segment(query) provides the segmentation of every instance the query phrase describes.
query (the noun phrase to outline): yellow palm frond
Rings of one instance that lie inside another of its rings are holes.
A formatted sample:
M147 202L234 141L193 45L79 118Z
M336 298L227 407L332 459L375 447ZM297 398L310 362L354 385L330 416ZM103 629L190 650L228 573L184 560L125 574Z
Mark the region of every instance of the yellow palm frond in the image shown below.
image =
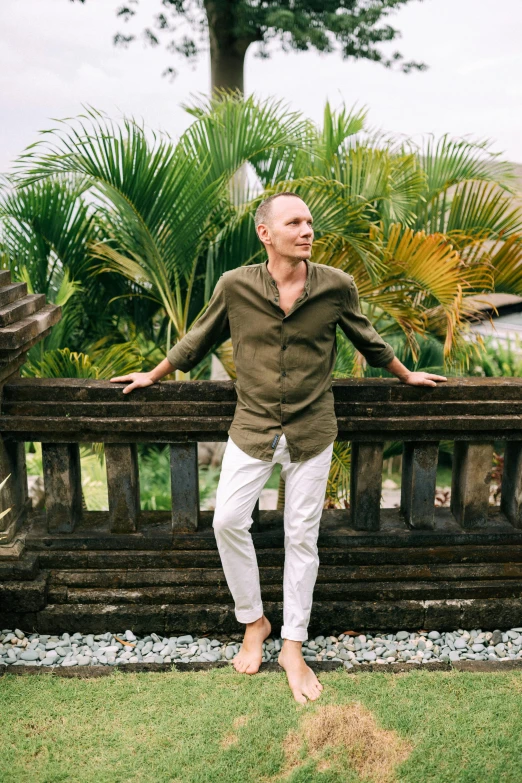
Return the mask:
M222 343L214 352L223 365L227 373L231 379L235 380L237 378L235 365L233 359L233 348L231 338Z
M330 505L340 506L341 500L349 497L350 483L351 445L349 442L335 441L332 456L332 460L329 473L326 491L326 499Z
M496 243L490 251L491 264L494 270L494 283L495 291L501 293L507 293L522 296L522 235L513 235L503 242Z

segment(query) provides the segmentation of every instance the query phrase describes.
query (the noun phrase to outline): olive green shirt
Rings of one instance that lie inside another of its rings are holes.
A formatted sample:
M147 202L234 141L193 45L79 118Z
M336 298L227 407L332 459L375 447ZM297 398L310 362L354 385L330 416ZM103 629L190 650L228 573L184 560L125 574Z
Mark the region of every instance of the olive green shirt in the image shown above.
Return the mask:
M278 286L267 269L267 262L244 266L225 272L218 281L207 308L183 338L167 352L167 359L176 368L189 372L212 348L231 335L236 373L237 406L228 434L237 446L251 456L271 462L278 439L285 433L291 461L302 461L317 455L335 440L338 432L332 387L332 375L336 358L336 325L340 327L372 367L384 367L394 358L393 348L383 340L360 310L358 292L352 276L336 268L306 260L307 277L303 293L293 304L288 314L280 307Z

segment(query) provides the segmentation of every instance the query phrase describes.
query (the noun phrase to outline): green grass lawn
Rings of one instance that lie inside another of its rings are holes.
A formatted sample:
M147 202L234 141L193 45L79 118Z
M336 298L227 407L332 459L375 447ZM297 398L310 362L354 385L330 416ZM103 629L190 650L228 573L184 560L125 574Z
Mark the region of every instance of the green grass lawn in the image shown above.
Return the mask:
M479 783L522 782L522 672L484 674L418 671L402 674L373 673L350 675L342 671L318 675L326 688L318 702L302 707L293 702L283 674L264 673L251 677L227 669L188 673L125 674L116 671L108 677L87 680L42 676L3 676L0 680L0 781L51 783L56 781L132 783L269 783L276 780L294 783L352 783L367 781L382 783Z

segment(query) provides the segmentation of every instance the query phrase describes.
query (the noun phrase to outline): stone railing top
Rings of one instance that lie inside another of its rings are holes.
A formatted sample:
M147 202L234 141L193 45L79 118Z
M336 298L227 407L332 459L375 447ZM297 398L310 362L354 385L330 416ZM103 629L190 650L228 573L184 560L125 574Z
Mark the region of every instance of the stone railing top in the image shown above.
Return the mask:
M18 378L6 383L0 413L0 430L19 440L116 442L190 440L224 440L234 414L236 395L233 381L163 381L153 386L123 395L124 384L115 384L107 380ZM350 379L332 381L340 440L387 440L494 439L522 440L522 378L451 378L435 387L408 386L395 379Z
M123 395L122 391L126 384L104 380L77 378L14 378L6 385L4 395L5 400L55 401L58 390L62 402L110 402L121 401L131 404L138 400L161 401L228 402L237 400L233 381L190 380L186 381L163 380L144 389L135 389L130 395ZM400 402L417 401L421 402L436 401L522 401L522 378L510 377L481 378L461 377L449 377L447 381L438 383L435 387L407 385L394 378L354 378L333 380L333 389L336 402Z

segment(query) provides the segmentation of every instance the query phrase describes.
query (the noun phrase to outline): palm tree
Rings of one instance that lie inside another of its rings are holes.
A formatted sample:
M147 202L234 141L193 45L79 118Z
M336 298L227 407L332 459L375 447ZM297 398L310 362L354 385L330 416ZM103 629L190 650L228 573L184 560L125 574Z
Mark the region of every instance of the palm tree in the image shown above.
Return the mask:
M167 324L166 348L183 337L210 297L213 286L201 284L210 238L234 213L234 175L249 158L298 144L308 124L296 115L280 116L277 103L269 101L261 105L232 96L229 100L213 100L205 113L189 108L196 116L195 121L175 145L169 137L152 133L150 141L144 127L126 118L120 127L92 108L74 122L66 122L40 145L34 146L20 158L18 184L23 189L49 178L76 177L88 191L96 210L96 239L88 243L92 272L118 272L131 282L132 291L121 295L151 301L164 312ZM179 370L175 377L186 377Z

